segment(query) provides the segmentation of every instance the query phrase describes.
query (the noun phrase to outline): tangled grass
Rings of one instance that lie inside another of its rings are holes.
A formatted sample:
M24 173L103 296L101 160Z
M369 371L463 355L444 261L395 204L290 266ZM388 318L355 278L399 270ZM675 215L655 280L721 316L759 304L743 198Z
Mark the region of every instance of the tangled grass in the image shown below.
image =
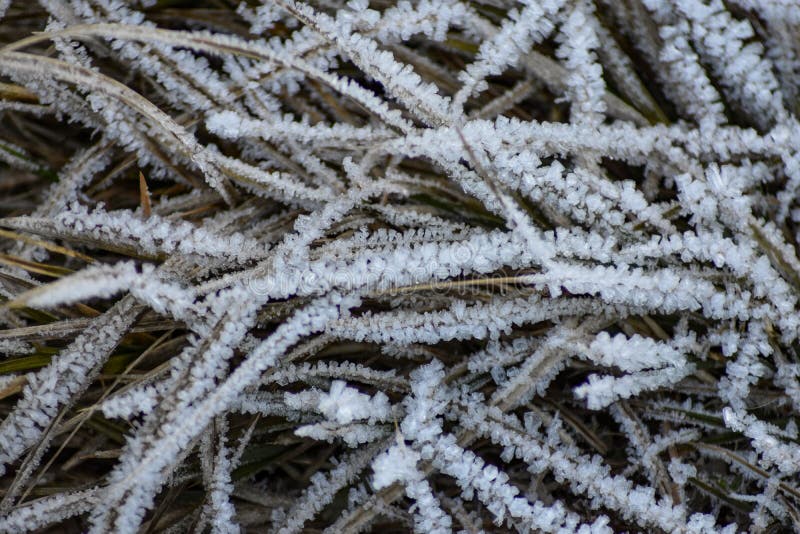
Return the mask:
M782 0L550 0L537 1L475 0L271 2L130 0L0 0L0 472L0 532L368 531L469 532L784 532L800 529L800 355L798 351L800 128L797 117L800 80L800 5Z

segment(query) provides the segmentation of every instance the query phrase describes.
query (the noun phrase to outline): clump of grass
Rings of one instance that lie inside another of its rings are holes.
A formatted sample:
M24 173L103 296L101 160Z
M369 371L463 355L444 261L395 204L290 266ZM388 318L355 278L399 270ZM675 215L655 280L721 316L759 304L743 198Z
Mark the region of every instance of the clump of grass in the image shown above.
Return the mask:
M42 1L40 5L0 1L0 528L4 532L362 531L731 532L776 532L800 528L800 446L796 418L800 408L798 210L798 8L766 2L545 1L297 2Z

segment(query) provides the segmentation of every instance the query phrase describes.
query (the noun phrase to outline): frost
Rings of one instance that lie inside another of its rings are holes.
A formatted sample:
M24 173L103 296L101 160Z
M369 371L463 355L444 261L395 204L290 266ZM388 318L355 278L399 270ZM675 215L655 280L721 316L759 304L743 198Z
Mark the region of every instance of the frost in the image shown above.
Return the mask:
M396 482L406 483L418 480L420 476L416 466L420 459L419 454L402 444L398 444L392 446L384 453L375 458L372 465L374 473L372 484L374 488L379 490Z
M319 411L329 419L342 424L346 424L358 419L383 420L389 416L390 410L388 399L383 393L378 393L372 398L348 387L344 381L332 381L330 392L320 395L317 407Z
M512 531L562 533L792 531L800 518L798 411L800 407L800 121L800 7L788 0L492 0L205 2L156 2L149 0L43 0L35 5L0 0L0 428L0 530L220 532Z

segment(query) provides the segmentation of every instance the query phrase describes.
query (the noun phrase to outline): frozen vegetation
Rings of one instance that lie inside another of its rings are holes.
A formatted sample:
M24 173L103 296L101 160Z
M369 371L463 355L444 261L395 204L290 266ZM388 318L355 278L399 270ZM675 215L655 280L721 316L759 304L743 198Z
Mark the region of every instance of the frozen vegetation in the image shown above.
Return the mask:
M800 239L800 4L794 0L530 0L312 1L0 0L0 532L379 532L712 533L800 531Z

